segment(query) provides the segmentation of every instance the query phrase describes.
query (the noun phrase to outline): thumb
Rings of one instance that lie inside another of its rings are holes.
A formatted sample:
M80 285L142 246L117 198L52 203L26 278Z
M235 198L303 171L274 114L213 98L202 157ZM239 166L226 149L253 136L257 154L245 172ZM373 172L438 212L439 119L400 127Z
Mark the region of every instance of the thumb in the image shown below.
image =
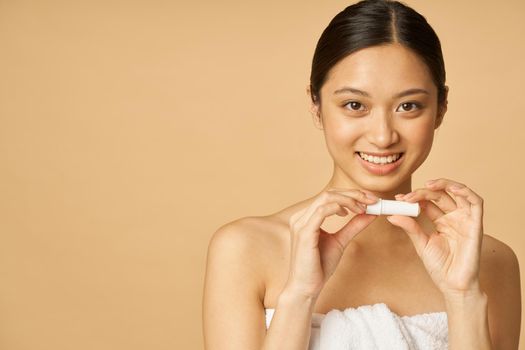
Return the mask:
M411 217L399 215L392 215L385 218L394 225L399 227L403 229L407 233L413 244L417 252L420 256L428 242L428 237L421 227L418 222Z
M338 231L333 234L335 239L337 239L343 247L344 250L347 246L354 236L355 236L365 228L377 218L377 215L365 214L358 214L353 217L349 222Z

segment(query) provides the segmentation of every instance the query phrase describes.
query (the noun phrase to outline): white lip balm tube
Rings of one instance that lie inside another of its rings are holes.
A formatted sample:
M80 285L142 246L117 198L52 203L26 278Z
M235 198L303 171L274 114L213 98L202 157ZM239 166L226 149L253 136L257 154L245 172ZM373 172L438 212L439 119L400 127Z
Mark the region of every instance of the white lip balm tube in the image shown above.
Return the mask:
M419 203L413 203L401 201L379 199L378 202L371 205L367 205L366 214L381 215L400 215L416 217L420 214L420 208Z

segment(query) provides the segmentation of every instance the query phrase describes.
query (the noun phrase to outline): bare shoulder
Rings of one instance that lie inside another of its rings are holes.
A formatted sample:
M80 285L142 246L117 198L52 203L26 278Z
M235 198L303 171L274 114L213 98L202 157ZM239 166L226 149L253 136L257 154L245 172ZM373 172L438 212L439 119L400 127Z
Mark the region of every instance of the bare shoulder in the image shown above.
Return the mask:
M512 280L519 279L519 264L517 256L511 247L505 243L490 235L484 233L480 261L480 276L481 282L489 292L494 289L498 289L501 285L502 279Z
M484 234L483 239L481 255L482 272L495 273L502 274L502 268L509 272L514 272L519 271L519 265L517 256L511 247L502 241L488 234Z
M211 239L209 245L209 253L220 252L230 255L234 255L243 259L244 263L254 267L264 265L269 257L268 255L281 249L283 242L283 230L285 227L282 222L273 216L248 216L233 221L223 225L216 230Z
M214 232L209 243L206 264L203 299L203 326L206 349L235 349L260 348L265 335L265 312L263 302L266 288L265 282L269 261L273 260L272 254L279 249L279 236L275 231L276 223L266 217L244 217L223 225Z
M488 298L489 320L489 324L491 336L495 348L500 349L517 349L519 340L521 317L521 302L520 271L518 259L512 248L508 245L492 236L485 234L483 239L480 263L480 283Z

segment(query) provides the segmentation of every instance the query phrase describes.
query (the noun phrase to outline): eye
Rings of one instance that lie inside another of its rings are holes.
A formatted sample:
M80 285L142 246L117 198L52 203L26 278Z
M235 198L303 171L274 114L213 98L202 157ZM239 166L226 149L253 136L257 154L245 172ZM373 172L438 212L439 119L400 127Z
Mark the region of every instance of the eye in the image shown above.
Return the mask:
M410 102L405 102L407 103L403 103L399 106L401 107L405 110L402 111L408 112L413 111L416 109L420 109L421 107L418 103Z
M353 101L347 102L344 106L348 109L355 111L359 111L361 106L362 107L364 106L359 102Z

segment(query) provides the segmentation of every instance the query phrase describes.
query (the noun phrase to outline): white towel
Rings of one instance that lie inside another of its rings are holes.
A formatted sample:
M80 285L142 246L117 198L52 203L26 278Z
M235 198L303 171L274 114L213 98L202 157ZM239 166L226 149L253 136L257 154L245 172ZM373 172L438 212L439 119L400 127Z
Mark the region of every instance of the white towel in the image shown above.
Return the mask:
M442 350L448 348L448 339L447 316L445 312L421 314L412 316L399 316L394 313L383 302L372 305L366 305L355 308L349 308L343 311L339 310L332 310L327 313L320 325L320 350L424 350Z

